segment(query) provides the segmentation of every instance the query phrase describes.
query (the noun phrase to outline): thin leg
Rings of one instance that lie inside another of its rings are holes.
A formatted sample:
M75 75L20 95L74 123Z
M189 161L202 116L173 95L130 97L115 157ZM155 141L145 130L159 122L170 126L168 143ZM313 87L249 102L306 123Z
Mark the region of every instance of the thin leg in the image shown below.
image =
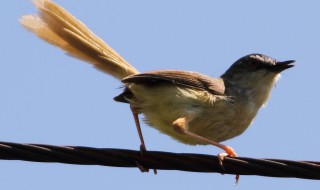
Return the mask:
M130 108L132 112L134 119L135 123L138 133L141 144L140 145L140 151L141 155L142 155L147 151L146 148L144 141L140 124L137 110L133 107L130 104ZM137 162L136 161L137 166L140 170L142 172L148 172L149 170L150 169L143 166ZM155 168L154 170L154 174L157 174L157 170Z
M133 108L130 104L130 106L134 119L137 130L141 144L140 143L140 148L141 154L146 151L146 147L144 141L143 134L142 136L142 131L140 125L138 114L138 113L135 108Z
M196 134L188 130L188 119L186 118L179 118L173 122L173 128L178 132L189 136L193 138L201 141L206 142L222 149L226 152L218 154L219 163L224 170L223 163L223 159L227 156L233 157L237 157L237 155L234 150L230 147L219 143L203 137ZM238 183L239 179L239 175L236 175L236 184Z

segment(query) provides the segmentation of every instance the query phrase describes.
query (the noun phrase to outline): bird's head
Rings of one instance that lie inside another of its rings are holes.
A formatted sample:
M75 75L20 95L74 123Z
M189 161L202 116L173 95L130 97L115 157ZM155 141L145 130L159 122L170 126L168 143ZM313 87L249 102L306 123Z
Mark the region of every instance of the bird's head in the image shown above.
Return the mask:
M296 61L290 60L281 62L274 59L265 55L259 54L251 54L241 58L234 63L221 77L225 79L233 82L245 85L245 87L250 87L250 84L255 85L259 83L268 83L272 82L277 79L280 73L285 70L294 66L293 63Z
M263 104L268 98L271 90L277 80L280 76L280 73L285 70L294 66L293 63L296 61L290 60L281 62L274 59L265 55L259 54L251 54L241 58L234 63L221 77L227 84L231 85L240 89L246 89L247 93L251 93L253 98L259 102Z

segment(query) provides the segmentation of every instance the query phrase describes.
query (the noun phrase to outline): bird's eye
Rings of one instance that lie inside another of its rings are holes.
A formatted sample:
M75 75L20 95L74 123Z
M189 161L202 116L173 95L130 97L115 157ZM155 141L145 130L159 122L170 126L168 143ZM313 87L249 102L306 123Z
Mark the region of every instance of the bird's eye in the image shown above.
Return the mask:
M259 63L256 61L250 61L249 64L250 68L254 70L260 69L259 68Z

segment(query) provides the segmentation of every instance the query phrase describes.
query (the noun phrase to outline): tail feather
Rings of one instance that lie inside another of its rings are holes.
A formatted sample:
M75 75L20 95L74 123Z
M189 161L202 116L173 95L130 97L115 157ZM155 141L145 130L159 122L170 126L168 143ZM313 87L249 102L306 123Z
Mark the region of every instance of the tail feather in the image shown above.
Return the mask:
M119 79L120 80L127 76L138 73L138 71L128 63L118 54L102 40L92 32L82 23L60 6L48 0L32 0L39 11L39 15L25 15L21 17L20 22L25 28L34 33L39 37L47 42L52 44L62 49L72 56L83 60L92 64L97 68Z

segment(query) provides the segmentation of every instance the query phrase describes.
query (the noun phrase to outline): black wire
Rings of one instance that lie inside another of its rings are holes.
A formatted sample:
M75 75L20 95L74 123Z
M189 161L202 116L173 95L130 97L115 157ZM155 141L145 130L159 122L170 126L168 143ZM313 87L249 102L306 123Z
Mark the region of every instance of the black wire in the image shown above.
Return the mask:
M20 160L38 162L43 162L60 163L86 165L97 165L119 167L140 167L161 170L177 170L193 172L214 172L226 174L255 175L274 177L289 177L320 180L320 162L308 161L297 161L273 159L257 159L241 157L235 158L226 157L223 162L224 170L219 164L217 156L198 154L161 152L157 151L149 151L142 153L139 151L120 149L100 148L96 148L76 146L58 146L38 144L22 144L6 142L0 142L0 159L7 160Z

